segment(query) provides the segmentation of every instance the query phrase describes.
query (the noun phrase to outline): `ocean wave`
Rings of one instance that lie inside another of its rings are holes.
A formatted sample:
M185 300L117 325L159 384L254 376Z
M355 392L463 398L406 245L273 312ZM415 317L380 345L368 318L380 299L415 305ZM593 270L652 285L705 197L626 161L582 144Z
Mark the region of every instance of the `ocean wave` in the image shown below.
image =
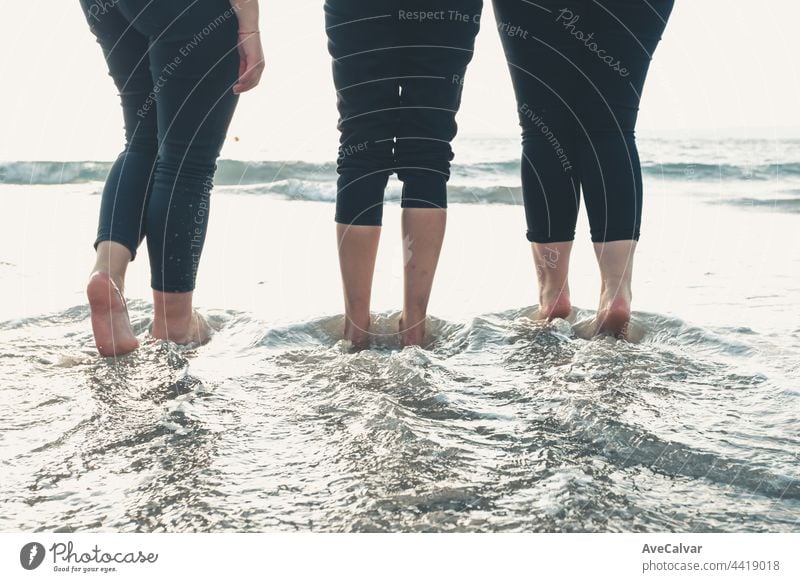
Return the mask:
M276 181L269 184L256 184L248 186L221 186L218 192L231 193L242 195L259 195L276 196L289 200L332 202L336 200L336 185L334 181L322 182L309 180L289 179ZM473 186L458 184L451 184L448 188L448 199L449 203L508 204L521 204L522 200L521 187L517 186L490 185L486 186ZM390 202L399 202L402 194L399 184L391 184L386 190L384 200Z
M54 184L69 184L99 181L105 180L111 165L107 162L55 162L41 161L23 162L0 162L0 183L11 184L49 185Z
M800 163L739 165L735 164L674 163L643 162L642 167L643 173L648 176L668 179L709 181L720 180L773 180L788 177L800 177Z
M248 162L232 160L219 160L214 182L219 185L233 185L264 184L291 179L325 181L336 180L336 167L334 163L325 163L319 164L295 161L287 162ZM0 183L42 185L83 183L104 181L111 167L112 162L83 161L55 162L51 161L19 161L0 163Z
M337 176L335 162L315 163L296 161L272 161L252 162L220 159L215 177L215 184L222 186L270 185L292 181L334 184ZM800 177L800 163L770 164L751 164L661 163L646 160L642 165L643 173L648 177L675 180L696 181L735 180L773 180L788 177ZM104 181L111 167L111 162L86 161L64 162L42 161L0 162L0 183L40 185L87 183ZM519 185L519 159L503 161L453 165L453 179L485 188L487 184L506 184Z
M765 198L761 199L748 197L717 200L715 201L721 204L730 205L740 207L749 207L761 210L769 210L793 213L800 212L800 198Z

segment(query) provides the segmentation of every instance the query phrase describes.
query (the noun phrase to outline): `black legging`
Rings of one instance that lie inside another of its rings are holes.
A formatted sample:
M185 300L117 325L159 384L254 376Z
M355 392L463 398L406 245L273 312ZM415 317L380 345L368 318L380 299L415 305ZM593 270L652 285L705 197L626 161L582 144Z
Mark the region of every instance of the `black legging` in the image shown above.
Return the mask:
M516 95L523 140L522 177L528 241L542 243L574 240L582 188L590 224L592 241L639 240L642 205L642 176L634 134L639 104L649 64L673 7L673 0L494 0L495 12Z
M460 105L464 74L472 56L475 37L479 29L482 0L327 0L325 4L326 26L333 63L333 75L338 97L340 139L336 217L338 223L362 225L381 225L384 192L390 173L395 172L403 183L402 208L446 208L446 184L453 155L450 144L457 131L455 116Z
M119 90L125 124L126 146L112 167L103 191L96 247L101 241L115 241L125 246L134 257L143 237L147 239L153 289L166 292L186 292L194 289L197 268L206 235L210 193L218 156L238 99L231 89L238 76L239 59L237 51L238 22L228 0L119 0L115 2L81 0L85 15L103 50L110 74Z

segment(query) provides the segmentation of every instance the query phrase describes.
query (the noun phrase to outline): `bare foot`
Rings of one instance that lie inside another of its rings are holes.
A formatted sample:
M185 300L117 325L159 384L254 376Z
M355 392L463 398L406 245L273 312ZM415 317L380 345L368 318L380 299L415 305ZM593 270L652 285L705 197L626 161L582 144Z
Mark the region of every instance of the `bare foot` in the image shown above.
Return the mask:
M105 357L125 354L134 351L139 345L131 327L124 299L118 287L106 272L94 272L90 277L87 287L87 296L90 306L91 320L96 346L101 356Z
M628 339L630 319L631 315L630 301L624 297L617 296L604 305L601 302L601 308L598 312L596 318L596 333L610 335L619 339Z
M559 293L552 299L546 298L544 294L540 297L540 303L538 308L532 319L550 321L557 318L565 319L570 315L572 308L570 300L568 295L564 293Z
M203 345L210 340L212 331L210 326L205 318L198 312L193 310L189 320L184 322L154 322L152 327L151 334L155 339L168 340L180 345L195 344Z
M416 321L417 323L409 327L404 323L405 315L404 313L399 320L399 331L401 339L401 343L402 347L413 346L421 346L425 338L426 326L426 316L409 317L410 321Z
M601 289L599 306L597 314L593 323L595 334L605 334L621 339L630 340L630 334L631 307L632 295L631 289L632 281L633 258L637 242L633 240L618 240L614 241L593 243L601 274Z
M192 335L187 343L194 343L202 345L206 343L211 339L212 329L206 318L197 311L193 311Z
M370 340L369 321L362 326L357 325L351 321L349 317L345 316L345 322L344 339L350 341L354 349L361 350L369 348Z

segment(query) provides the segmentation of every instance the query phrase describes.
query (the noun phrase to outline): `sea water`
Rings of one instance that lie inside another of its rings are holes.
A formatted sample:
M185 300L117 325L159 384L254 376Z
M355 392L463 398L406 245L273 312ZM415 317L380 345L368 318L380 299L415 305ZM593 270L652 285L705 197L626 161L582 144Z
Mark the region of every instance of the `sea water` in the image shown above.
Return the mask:
M130 316L143 347L125 357L101 359L94 350L83 287L92 263L97 211L106 162L0 164L0 291L0 531L800 531L800 140L641 140L645 188L644 223L635 265L634 318L645 334L639 343L581 338L569 322L535 323L536 287L521 205L515 140L485 139L462 145L453 172L447 238L433 295L426 347L400 349L394 334L402 295L402 260L397 183L390 187L375 284L374 348L354 354L341 339L343 320L332 214L336 171L330 163L222 161L211 205L211 226L198 282L197 303L219 330L207 346L183 348L147 337L152 318L145 248L131 266L127 284ZM584 214L578 225L570 284L578 322L593 317L599 284Z

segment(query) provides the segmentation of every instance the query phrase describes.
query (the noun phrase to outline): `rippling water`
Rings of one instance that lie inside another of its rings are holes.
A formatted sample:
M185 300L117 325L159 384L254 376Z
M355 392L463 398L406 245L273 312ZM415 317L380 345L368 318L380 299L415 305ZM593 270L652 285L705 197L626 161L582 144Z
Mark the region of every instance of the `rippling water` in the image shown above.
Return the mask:
M0 531L800 531L800 213L800 140L641 141L646 184L643 234L635 262L634 306L644 337L638 344L580 337L580 325L560 321L548 327L528 318L536 287L519 199L517 139L492 139L458 149L446 239L431 305L430 343L423 349L399 349L393 336L403 286L398 204L388 202L373 295L380 339L374 349L351 354L340 339L341 312L340 284L332 226L333 168L330 164L222 162L198 287L198 306L231 309L211 312L220 329L208 345L192 350L149 340L135 353L115 361L99 359L93 347L83 289L93 257L92 242L105 163L0 163L0 384ZM572 301L590 307L597 299L597 272L584 215L580 216L571 272ZM146 253L139 255L125 281L132 318L144 341L151 311ZM578 309L577 323L593 313Z
M148 339L137 353L114 360L94 356L85 306L50 315L0 324L2 459L0 530L71 531L252 531L275 530L352 531L800 531L800 430L797 387L789 382L798 365L784 346L800 346L800 328L779 343L748 328L703 329L660 315L637 313L645 338L637 345L606 338L580 339L566 320L547 325L529 320L527 310L504 311L461 322L433 321L427 348L398 349L390 333L397 314L379 315L376 330L388 332L374 349L351 354L339 337L340 316L272 328L245 312L213 312L219 331L208 345L191 350ZM149 305L137 300L129 305L136 330L146 335ZM578 311L578 320L593 313Z

